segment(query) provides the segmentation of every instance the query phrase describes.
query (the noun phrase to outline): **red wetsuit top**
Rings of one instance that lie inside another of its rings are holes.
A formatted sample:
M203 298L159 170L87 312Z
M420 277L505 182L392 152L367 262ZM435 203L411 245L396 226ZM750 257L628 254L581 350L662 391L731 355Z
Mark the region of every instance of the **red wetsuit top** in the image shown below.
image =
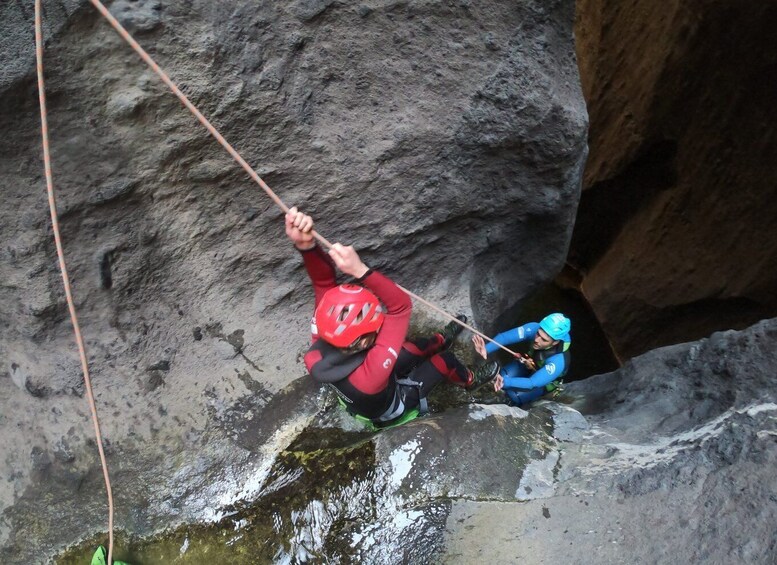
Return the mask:
M396 385L392 376L398 356L405 339L410 320L412 305L409 296L387 277L370 269L365 275L356 281L376 295L385 308L384 320L373 346L362 352L349 355L319 339L314 318L312 322L312 346L304 358L307 369L317 381L332 384L346 403L349 411L375 420L391 409L392 403L396 403ZM317 245L313 249L302 252L304 263L313 285L316 307L325 293L337 285L334 264L328 254Z

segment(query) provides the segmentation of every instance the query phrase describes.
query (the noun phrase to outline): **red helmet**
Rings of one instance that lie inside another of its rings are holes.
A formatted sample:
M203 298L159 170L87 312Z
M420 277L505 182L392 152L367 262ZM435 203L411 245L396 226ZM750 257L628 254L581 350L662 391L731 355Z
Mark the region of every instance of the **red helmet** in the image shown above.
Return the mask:
M329 290L325 293L315 311L315 324L321 338L335 347L348 347L359 338L367 334L378 331L383 323L384 317L383 309L377 297L371 292L365 288L354 284L343 284Z

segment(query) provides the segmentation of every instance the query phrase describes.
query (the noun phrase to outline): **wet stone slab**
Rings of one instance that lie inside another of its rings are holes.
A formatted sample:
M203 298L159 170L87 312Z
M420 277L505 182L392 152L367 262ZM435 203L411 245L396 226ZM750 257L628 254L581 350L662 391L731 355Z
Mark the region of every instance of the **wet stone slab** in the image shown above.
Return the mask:
M514 501L524 468L536 458L543 459L553 449L552 424L549 411L541 410L531 413L502 406L464 405L375 434L358 429L336 406L324 410L272 461L254 500L242 500L219 510L220 519L208 524L187 524L159 535L143 538L121 534L117 539L117 557L136 563L183 563L226 562L235 563L320 561L389 563L424 562L437 553L453 499ZM104 541L100 535L59 557L58 564L83 563L96 544Z

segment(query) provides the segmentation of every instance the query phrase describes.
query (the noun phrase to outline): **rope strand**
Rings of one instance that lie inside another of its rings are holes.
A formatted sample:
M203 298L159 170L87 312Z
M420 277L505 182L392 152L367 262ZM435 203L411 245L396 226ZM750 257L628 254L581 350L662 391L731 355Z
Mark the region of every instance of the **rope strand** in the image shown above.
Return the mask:
M89 0L106 19L117 32L138 54L143 60L160 78L210 133L227 151L235 160L264 191L283 212L287 213L290 209L277 195L259 176L255 171L195 106L191 102L153 59L137 42L99 0ZM457 323L485 340L495 344L512 355L515 353L447 312L401 286L397 285L412 298L440 314L449 320ZM332 247L332 243L315 231L312 232L313 237L328 249Z
M111 564L113 545L113 524L114 508L112 491L107 463L104 451L98 416L93 394L86 353L72 294L70 282L66 266L60 232L57 212L49 146L48 129L43 66L43 46L41 12L41 0L35 0L35 26L36 64L38 83L44 165L50 213L58 260L69 312L74 332L84 378L86 395L88 400L108 498L108 529L109 533L108 554L108 563Z

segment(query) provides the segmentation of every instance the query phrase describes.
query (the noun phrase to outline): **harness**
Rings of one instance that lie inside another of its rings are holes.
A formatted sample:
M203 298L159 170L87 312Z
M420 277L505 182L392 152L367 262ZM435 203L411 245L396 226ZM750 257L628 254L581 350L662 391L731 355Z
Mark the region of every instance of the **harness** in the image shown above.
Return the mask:
M400 379L396 379L397 384L401 387L417 388L418 398L419 405L417 409L420 415L425 415L428 411L428 405L427 398L422 393L423 383L406 377ZM404 388L402 391L402 398L404 402L406 397Z
M555 380L545 385L545 394L552 393L552 398L556 398L563 390L563 378L568 371L570 366L571 356L569 349L572 342L559 342L556 346L543 350L532 350L530 355L538 370L544 366L547 359L559 353L563 353L564 361L564 370Z
M320 339L310 347L310 351L318 351L322 357L310 368L310 372L315 381L327 385L335 391L339 402L351 415L364 422L376 427L388 427L406 422L428 411L426 398L421 396L421 383L405 378L399 380L393 372L390 376L387 387L375 394L364 393L351 384L348 378L364 361L368 351L348 354ZM419 408L405 411L406 387L417 387L419 398Z
M392 421L388 421L385 423L376 422L364 416L347 410L347 406L340 396L338 396L338 401L341 406L348 411L350 415L367 427L371 431L376 431L396 427L415 419L420 415L422 415L418 407L405 412L399 417Z

